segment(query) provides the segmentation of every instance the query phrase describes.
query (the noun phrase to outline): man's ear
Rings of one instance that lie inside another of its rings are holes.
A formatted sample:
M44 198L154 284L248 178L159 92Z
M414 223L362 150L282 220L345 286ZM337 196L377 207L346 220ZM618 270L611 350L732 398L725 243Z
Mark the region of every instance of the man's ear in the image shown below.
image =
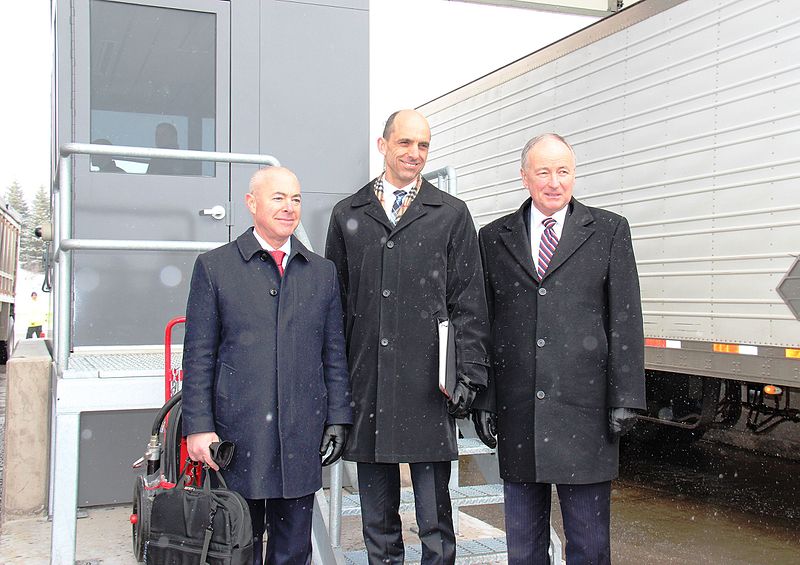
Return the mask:
M245 201L248 208L251 213L255 215L256 209L256 204L254 195L249 192L245 194Z
M385 156L386 155L387 143L385 139L381 137L379 137L377 141L377 147L380 153Z

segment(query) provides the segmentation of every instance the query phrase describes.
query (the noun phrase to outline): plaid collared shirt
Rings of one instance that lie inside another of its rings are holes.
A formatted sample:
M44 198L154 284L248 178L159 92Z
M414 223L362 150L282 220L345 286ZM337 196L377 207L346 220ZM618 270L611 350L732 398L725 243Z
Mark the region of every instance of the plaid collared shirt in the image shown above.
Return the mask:
M417 195L421 187L422 181L422 176L418 175L414 188L413 186L403 200L401 207L397 211L396 213L397 223ZM375 179L373 189L381 205L385 210L384 203L384 190L383 181L384 173L382 173Z

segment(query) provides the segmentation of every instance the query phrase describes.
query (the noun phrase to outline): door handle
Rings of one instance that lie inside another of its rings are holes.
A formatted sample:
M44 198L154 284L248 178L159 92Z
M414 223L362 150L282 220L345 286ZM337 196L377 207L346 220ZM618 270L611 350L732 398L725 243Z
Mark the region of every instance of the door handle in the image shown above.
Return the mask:
M203 209L199 211L199 215L204 216L210 216L217 220L221 220L225 218L226 214L225 208L221 205L216 205L211 208L207 209Z

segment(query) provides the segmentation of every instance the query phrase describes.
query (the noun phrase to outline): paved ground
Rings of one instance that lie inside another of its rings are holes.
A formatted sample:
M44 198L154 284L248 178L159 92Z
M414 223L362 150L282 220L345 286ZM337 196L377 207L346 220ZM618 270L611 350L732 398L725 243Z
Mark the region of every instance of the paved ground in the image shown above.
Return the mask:
M119 506L95 507L84 510L85 517L77 520L76 565L137 565L132 553L131 526L129 520L131 509L129 504ZM51 524L44 515L26 519L4 522L0 534L0 565L45 565L50 563L50 546ZM460 539L475 539L502 536L503 532L474 518L462 514ZM341 546L346 551L354 551L363 549L360 520L357 516L343 519ZM3 437L5 420L6 382L5 366L0 366L0 437ZM403 515L404 538L409 545L419 544L413 514ZM0 495L2 495L3 446L4 442L0 440Z

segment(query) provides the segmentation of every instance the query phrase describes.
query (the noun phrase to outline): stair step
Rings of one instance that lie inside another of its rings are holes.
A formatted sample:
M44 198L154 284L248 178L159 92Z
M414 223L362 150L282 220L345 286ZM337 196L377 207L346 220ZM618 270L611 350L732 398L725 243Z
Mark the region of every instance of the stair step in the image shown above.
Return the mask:
M505 537L497 537L473 540L457 540L456 563L460 565L501 562L507 561L507 551ZM349 565L369 565L366 550L344 553L345 563ZM405 564L420 563L422 555L420 545L405 545Z
M479 438L460 438L458 441L458 451L459 455L469 455L492 454L496 452L496 449L490 448L484 444Z
M470 506L503 503L503 484L489 484L487 485L465 486L450 489L452 507ZM357 516L361 514L360 502L358 494L348 494L342 496L342 516ZM414 511L414 496L412 487L402 487L401 496L400 512Z

